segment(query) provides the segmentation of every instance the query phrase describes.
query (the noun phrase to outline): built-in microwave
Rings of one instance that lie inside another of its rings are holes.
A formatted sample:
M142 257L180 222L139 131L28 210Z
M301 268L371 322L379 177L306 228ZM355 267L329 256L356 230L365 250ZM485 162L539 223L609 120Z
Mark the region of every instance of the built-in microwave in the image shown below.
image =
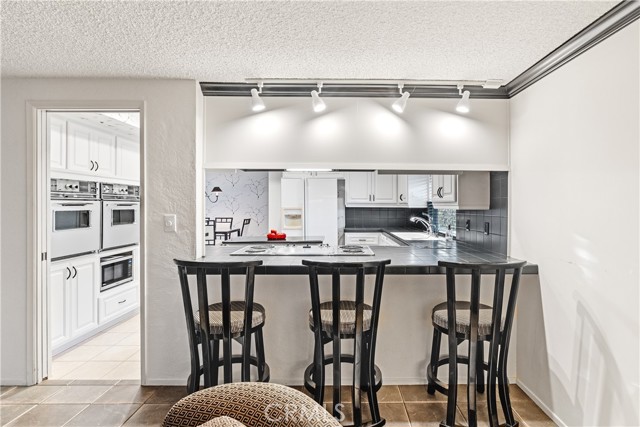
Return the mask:
M104 257L100 259L101 271L101 284L100 291L102 292L124 284L134 280L133 265L133 252L130 251L110 256Z

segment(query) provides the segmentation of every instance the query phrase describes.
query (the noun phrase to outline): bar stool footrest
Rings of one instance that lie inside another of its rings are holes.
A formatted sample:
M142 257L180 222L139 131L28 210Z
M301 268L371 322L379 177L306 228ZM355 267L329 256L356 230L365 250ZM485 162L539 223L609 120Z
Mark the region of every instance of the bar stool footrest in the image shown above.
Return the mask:
M257 380L259 382L269 382L270 378L270 370L269 366L265 361L264 365L264 369L262 377L258 377ZM243 359L242 355L235 354L237 355L232 355L231 362L232 360L232 364L241 364ZM250 356L249 361L251 365L257 368L259 366L259 362L256 356ZM218 358L217 368L224 367L224 358Z

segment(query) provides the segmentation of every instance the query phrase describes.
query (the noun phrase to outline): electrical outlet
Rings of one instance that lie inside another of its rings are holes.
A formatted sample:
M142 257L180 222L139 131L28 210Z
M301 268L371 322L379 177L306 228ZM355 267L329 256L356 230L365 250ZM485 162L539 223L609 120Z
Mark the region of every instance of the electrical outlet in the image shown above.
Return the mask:
M490 228L490 224L489 222L485 222L484 225L484 233L485 235L489 235Z
M470 221L468 218L465 222L465 229L466 231L470 231Z
M177 231L176 216L175 214L165 214L164 217L164 231L168 233Z

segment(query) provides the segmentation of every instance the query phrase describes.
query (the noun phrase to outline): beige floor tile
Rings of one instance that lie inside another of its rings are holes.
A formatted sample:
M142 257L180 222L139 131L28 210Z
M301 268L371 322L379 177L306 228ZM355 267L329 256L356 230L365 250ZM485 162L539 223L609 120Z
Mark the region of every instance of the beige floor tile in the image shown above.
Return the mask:
M113 404L136 403L145 403L154 392L155 390L151 388L138 385L116 385L110 389L104 394L97 399L94 403L97 404Z
M161 426L165 416L172 406L171 404L143 404L128 420L124 425L127 427L150 426L155 426L159 427Z
M523 419L527 427L552 427L557 425L532 401L513 401L512 406L517 415L522 419Z
M141 404L117 404L101 405L93 404L85 409L64 426L85 427L118 427L125 423L139 408Z
M138 349L132 356L127 359L129 361L135 361L140 362L141 360L141 352L139 348Z
M130 334L121 341L116 344L117 345L136 346L140 347L140 334L138 333L133 333L131 334Z
M80 368L87 361L53 361L49 375L49 379L53 380L56 379L61 379L74 370Z
M447 405L443 402L430 402L428 403L420 402L414 403L405 403L405 405L412 427L437 427L446 417ZM466 426L465 420L459 410L456 415L456 426Z
M49 379L44 380L40 383L37 385L42 386L66 386L71 384L74 380L64 379L51 379L47 378Z
M14 389L16 387L14 386L0 386L0 396L3 395L9 391Z
M105 332L94 337L82 344L88 346L111 346L116 345L120 342L127 338L132 334L129 333Z
M395 385L391 385L387 386L382 386L380 390L377 393L377 398L379 403L402 403L403 401L402 396L400 392L399 387ZM366 393L363 394L366 400Z
M427 394L427 385L400 385L399 389L404 401L407 402L447 402L447 397L441 393L437 392L433 395Z
M40 403L64 389L64 386L33 386L29 387L17 387L6 393L0 397L0 404L36 404Z
M379 408L381 417L386 419L386 426L395 427L405 427L410 425L410 423L406 409L403 403L379 403Z
M4 426L13 420L20 416L24 414L31 409L35 407L35 405L29 404L24 405L2 405L0 408L0 425Z
M174 404L183 397L185 397L187 394L186 386L164 386L160 387L146 387L153 390L153 395L144 403L151 404Z
M87 405L38 405L13 421L7 426L41 427L39 426L54 427L58 427L62 426L87 407Z
M111 388L113 386L67 386L62 390L44 401L43 404L88 404L92 403Z
M117 384L120 380L106 379L77 379L72 381L70 385L77 386L85 386L89 385L98 386L112 386Z
M62 377L66 379L88 379L90 380L103 378L107 373L115 368L120 362L98 361L90 361L77 368Z
M131 319L127 320L109 329L109 332L130 333L138 333L140 330L140 321L138 317Z
M137 352L139 351L139 346L125 346L117 345L108 348L104 351L96 355L92 360L97 361L118 361L122 362L127 360Z
M134 362L126 361L122 362L113 369L103 376L104 379L127 379L131 380L140 379L141 373L140 362L132 361Z
M60 355L56 356L53 361L55 362L53 363L60 362L88 361L109 348L108 346L104 346L84 345L81 344Z

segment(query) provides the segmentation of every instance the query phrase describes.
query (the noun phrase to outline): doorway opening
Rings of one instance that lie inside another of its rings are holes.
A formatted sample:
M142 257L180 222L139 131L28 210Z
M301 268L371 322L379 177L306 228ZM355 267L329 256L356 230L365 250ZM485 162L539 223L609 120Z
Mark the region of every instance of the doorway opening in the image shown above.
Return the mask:
M39 339L38 366L42 368L36 380L141 380L141 306L143 287L141 239L143 219L141 181L141 111L136 109L81 110L43 109L37 113L37 130L38 146L45 151L39 158L41 175L38 198L45 209L41 209L39 238L47 252L41 270Z

